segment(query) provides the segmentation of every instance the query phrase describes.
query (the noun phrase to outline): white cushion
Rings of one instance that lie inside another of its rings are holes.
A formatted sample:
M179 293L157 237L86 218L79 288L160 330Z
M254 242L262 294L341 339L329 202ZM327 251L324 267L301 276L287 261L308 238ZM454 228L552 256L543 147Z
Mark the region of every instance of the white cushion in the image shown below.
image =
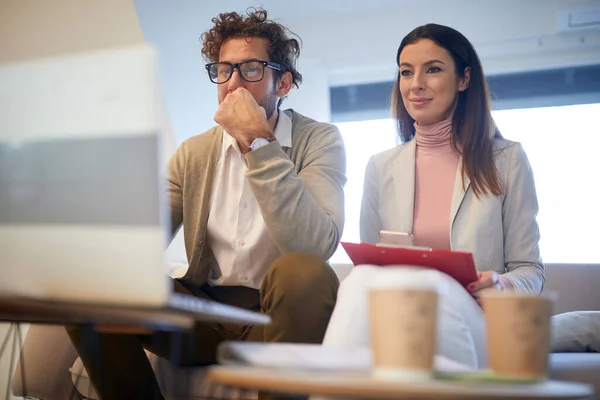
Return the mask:
M552 352L560 353L569 352L600 352L600 311L574 311L559 314L552 317Z

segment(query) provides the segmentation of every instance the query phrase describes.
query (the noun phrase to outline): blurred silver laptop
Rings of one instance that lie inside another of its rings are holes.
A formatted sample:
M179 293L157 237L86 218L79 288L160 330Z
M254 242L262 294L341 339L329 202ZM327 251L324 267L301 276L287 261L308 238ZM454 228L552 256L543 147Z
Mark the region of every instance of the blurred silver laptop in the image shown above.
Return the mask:
M94 51L17 63L0 65L0 272L0 294L51 300L156 307L181 307L206 313L227 313L249 322L264 323L269 321L267 316L187 296L173 295L170 279L165 273L163 257L169 235L170 224L163 184L166 159L161 146L165 113L160 96L157 55L153 46L141 44L136 46Z

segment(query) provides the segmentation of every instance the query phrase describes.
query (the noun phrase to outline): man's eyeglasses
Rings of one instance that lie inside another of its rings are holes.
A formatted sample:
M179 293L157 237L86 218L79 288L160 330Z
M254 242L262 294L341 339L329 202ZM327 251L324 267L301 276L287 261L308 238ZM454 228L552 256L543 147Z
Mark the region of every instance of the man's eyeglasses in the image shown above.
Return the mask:
M211 81L216 84L222 84L227 82L233 74L233 70L237 69L242 79L248 82L256 82L261 81L264 77L265 68L268 67L281 72L281 68L280 64L272 62L259 60L249 60L239 63L220 62L214 63L210 63L205 66Z

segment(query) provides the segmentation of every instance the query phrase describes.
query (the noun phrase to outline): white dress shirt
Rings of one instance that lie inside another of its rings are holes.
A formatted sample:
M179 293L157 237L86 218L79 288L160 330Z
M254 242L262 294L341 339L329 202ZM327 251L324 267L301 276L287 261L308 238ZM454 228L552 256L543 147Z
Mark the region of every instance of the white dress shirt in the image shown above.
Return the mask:
M212 268L208 283L217 286L243 286L259 289L270 265L282 254L267 230L255 196L250 187L245 175L248 168L244 156L240 151L237 141L228 134L224 134L221 148L221 152L214 176L207 230L207 240L218 264ZM280 112L274 135L281 147L291 147L292 121L284 112Z

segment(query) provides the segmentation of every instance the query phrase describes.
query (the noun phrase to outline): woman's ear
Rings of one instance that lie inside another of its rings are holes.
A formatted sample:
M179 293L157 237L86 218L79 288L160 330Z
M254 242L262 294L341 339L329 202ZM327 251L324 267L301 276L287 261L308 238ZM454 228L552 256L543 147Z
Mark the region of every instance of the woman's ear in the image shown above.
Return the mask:
M470 67L466 67L464 71L464 73L461 79L460 80L459 87L459 91L463 92L464 91L469 87L470 79L471 68Z

